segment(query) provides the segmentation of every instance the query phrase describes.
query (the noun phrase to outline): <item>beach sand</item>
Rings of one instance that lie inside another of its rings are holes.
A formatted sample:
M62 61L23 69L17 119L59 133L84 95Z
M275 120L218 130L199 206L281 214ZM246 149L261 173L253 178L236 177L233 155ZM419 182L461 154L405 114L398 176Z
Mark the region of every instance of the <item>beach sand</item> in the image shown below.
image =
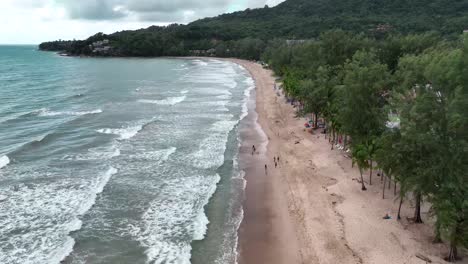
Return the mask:
M296 118L294 107L285 103L285 98L274 90L274 80L271 71L263 69L259 64L241 60L231 59L247 69L255 80L256 87L256 111L253 111L255 104L251 103L247 119L241 127L242 143L241 147L240 166L246 173L245 177L247 181L244 205L244 219L239 230L239 264L312 263L376 263L380 264L409 263L427 263L415 255L420 254L430 258L433 263L446 263L441 258L448 252L444 244L432 244L432 227L428 224L411 224L405 219L412 216L413 209L409 202L405 203L402 210L403 221L395 221L398 208L398 200L393 194L393 190L387 190L386 199L382 199L382 186L380 180L374 175L373 185L365 192L360 190L358 169L351 167L351 161L342 150L331 150L331 146L322 134L318 131L313 135L304 130L305 118ZM273 159L276 155L280 157L279 168L275 169ZM382 218L387 212L393 217L390 221ZM424 209L423 218L428 219L428 208ZM252 155L252 145L256 145L258 152ZM265 174L264 164L268 164L268 174Z

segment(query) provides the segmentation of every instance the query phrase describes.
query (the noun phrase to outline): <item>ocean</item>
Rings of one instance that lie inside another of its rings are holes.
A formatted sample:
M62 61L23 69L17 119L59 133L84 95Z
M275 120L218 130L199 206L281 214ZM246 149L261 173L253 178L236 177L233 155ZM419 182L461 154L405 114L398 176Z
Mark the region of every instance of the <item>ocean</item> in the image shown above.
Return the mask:
M254 83L246 70L234 63L213 59L76 58L59 56L54 53L37 51L36 46L0 46L0 263L181 263L236 263L237 251L237 230L242 218L242 201L245 182L238 165L239 123L247 114L247 100Z

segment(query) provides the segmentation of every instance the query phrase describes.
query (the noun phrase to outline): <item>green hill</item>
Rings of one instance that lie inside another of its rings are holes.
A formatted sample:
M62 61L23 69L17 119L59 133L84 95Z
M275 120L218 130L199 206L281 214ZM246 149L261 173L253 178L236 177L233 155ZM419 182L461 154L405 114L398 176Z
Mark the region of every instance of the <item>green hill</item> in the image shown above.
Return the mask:
M338 28L355 32L371 32L379 29L392 29L397 32L404 33L418 33L432 30L442 32L443 34L460 33L464 28L468 28L468 1L463 0L448 1L444 0L348 0L288 0L275 7L241 11L212 18L203 19L192 23L188 27L196 27L207 28L226 38L252 37L269 38L273 37L304 38L317 37L322 31Z
M45 50L64 51L71 55L112 56L174 56L197 55L239 56L240 50L251 49L251 55L263 49L266 41L277 38L286 39L307 39L317 37L322 32L332 29L337 29L374 36L379 36L391 33L399 33L403 34L435 31L445 35L459 35L468 25L468 0L322 0L288 0L276 6L246 10L198 20L186 25L172 25L165 27L152 26L146 29L118 32L110 35L98 34L83 41L60 41L41 43L40 49ZM96 42L108 39L110 43L105 45Z

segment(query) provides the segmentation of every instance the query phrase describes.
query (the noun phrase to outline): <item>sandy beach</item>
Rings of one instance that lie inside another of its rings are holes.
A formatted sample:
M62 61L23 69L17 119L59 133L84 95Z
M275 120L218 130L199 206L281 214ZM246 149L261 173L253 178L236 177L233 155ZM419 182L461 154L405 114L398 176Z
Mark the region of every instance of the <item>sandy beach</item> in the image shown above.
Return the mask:
M403 220L397 221L398 200L392 190L387 191L385 199L382 199L382 183L375 177L374 184L365 192L360 190L358 169L351 167L351 161L342 150L333 150L323 134L317 131L312 135L304 129L305 118L296 118L294 107L286 103L282 94L274 89L274 79L271 71L263 69L259 64L233 59L232 61L241 65L249 71L255 80L256 90L255 102L251 102L248 116L241 129L242 140L240 165L246 173L245 177L247 181L244 209L244 219L239 231L239 264L282 263L377 263L381 264L408 263L427 263L417 256L427 257L434 263L446 263L442 258L448 252L445 245L432 243L432 229L430 224L410 224L405 217L411 217L413 213L412 205L407 201L404 205L402 211ZM424 208L423 217L428 223L428 208ZM274 157L280 157L279 167L275 169ZM382 218L388 212L393 218L387 221ZM257 152L252 156L252 145L257 145ZM269 167L266 174L265 164Z

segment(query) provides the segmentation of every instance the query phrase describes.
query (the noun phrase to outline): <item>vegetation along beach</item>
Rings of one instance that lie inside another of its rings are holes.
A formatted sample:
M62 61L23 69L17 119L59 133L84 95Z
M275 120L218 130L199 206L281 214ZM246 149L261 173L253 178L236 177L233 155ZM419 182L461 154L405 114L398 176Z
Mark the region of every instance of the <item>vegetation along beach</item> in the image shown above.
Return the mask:
M18 1L8 0L0 4L0 21L16 28L0 27L0 233L0 264L144 263L159 264L377 264L468 263L468 0L412 1L331 0L169 1L150 0Z

